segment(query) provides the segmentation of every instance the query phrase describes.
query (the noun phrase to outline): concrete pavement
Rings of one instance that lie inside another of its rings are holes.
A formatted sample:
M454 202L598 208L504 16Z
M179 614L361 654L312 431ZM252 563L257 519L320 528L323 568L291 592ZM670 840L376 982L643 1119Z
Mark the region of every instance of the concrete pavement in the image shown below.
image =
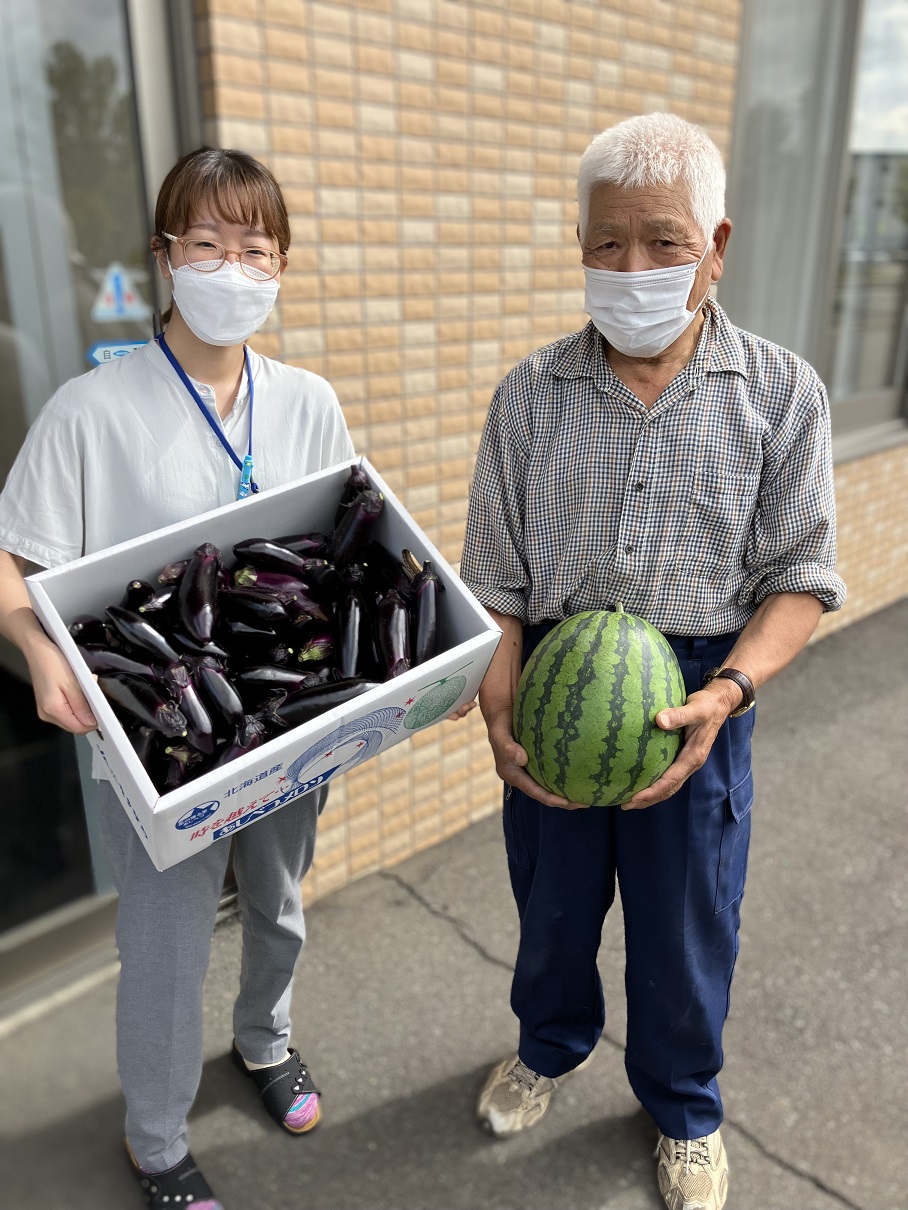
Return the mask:
M387 872L367 878L317 903L308 914L310 936L297 979L295 1040L325 1094L325 1121L311 1137L291 1139L264 1117L253 1088L228 1064L231 1002L239 970L239 926L233 919L216 931L206 995L206 1066L191 1125L193 1154L231 1210L659 1210L652 1157L654 1129L628 1090L623 1067L622 940L618 907L606 925L601 964L610 1016L593 1065L567 1083L539 1129L504 1144L490 1140L473 1124L473 1104L488 1067L515 1044L507 991L518 934L497 816ZM903 1210L907 1204L902 1128L906 1118L906 777L908 758L908 600L815 644L761 693L754 751L757 787L750 866L722 1081L732 1182L727 1210ZM0 1029L0 1204L7 1210L127 1210L142 1205L121 1153L122 1111L113 1055L114 972L107 970Z

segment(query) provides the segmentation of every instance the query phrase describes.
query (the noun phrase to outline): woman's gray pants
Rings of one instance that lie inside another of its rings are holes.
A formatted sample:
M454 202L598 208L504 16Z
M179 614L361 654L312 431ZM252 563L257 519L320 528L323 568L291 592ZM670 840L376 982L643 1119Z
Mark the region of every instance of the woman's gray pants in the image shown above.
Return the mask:
M126 1137L141 1168L160 1172L180 1162L188 1150L186 1117L196 1095L202 1071L202 989L230 848L223 840L164 872L157 872L109 783L99 784L100 821L105 850L119 894L116 933L121 965L117 999L117 1062L126 1104ZM250 1063L280 1062L287 1050L292 976L305 936L300 884L313 859L318 817L328 792L325 786L235 834L234 861L243 929L243 952L239 994L234 1005L233 1028L239 1050Z

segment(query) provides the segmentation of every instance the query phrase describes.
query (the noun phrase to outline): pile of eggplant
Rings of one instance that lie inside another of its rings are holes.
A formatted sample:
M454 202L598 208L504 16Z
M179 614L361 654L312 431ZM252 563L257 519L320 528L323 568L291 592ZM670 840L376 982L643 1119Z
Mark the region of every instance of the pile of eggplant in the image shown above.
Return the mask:
M428 561L423 566L405 549L398 560L374 538L384 501L360 467L353 466L344 486L331 535L312 532L273 538L250 538L236 544L228 561L212 543L201 544L190 558L164 566L152 582L132 580L119 603L107 607L104 619L82 614L68 628L159 792L167 792L250 751L286 729L296 727L429 659L437 652L439 578Z

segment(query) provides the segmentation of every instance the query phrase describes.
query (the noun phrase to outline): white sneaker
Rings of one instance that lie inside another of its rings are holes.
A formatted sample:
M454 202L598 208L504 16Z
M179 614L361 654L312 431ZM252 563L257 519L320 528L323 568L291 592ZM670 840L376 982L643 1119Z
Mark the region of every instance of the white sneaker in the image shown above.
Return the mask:
M661 1134L656 1152L658 1185L668 1210L721 1210L726 1201L728 1184L728 1163L719 1130L710 1135L693 1140L675 1140Z
M557 1086L566 1076L557 1080L542 1075L532 1070L515 1054L504 1060L492 1070L481 1093L477 1107L477 1116L484 1128L495 1137L507 1137L536 1125L546 1113ZM580 1070L592 1061L591 1054L574 1070Z

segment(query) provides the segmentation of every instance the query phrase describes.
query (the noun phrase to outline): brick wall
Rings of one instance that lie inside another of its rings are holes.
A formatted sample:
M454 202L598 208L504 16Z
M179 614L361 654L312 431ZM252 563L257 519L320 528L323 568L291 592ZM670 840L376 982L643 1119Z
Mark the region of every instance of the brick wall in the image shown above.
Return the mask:
M492 391L505 372L529 351L582 326L582 279L575 236L575 178L578 158L594 133L627 116L663 108L704 125L726 151L732 120L740 4L735 0L456 0L197 0L203 98L210 139L254 153L271 167L286 191L295 239L275 321L254 343L261 351L325 375L339 395L358 450L367 454L449 560L459 560L471 466ZM466 721L440 724L351 773L333 788L308 889L311 898L433 843L498 808L500 793L477 710Z
M824 615L815 636L820 638L893 602L908 594L908 446L902 445L876 454L837 465L835 473L837 506L838 570L849 590L845 605L838 613Z

